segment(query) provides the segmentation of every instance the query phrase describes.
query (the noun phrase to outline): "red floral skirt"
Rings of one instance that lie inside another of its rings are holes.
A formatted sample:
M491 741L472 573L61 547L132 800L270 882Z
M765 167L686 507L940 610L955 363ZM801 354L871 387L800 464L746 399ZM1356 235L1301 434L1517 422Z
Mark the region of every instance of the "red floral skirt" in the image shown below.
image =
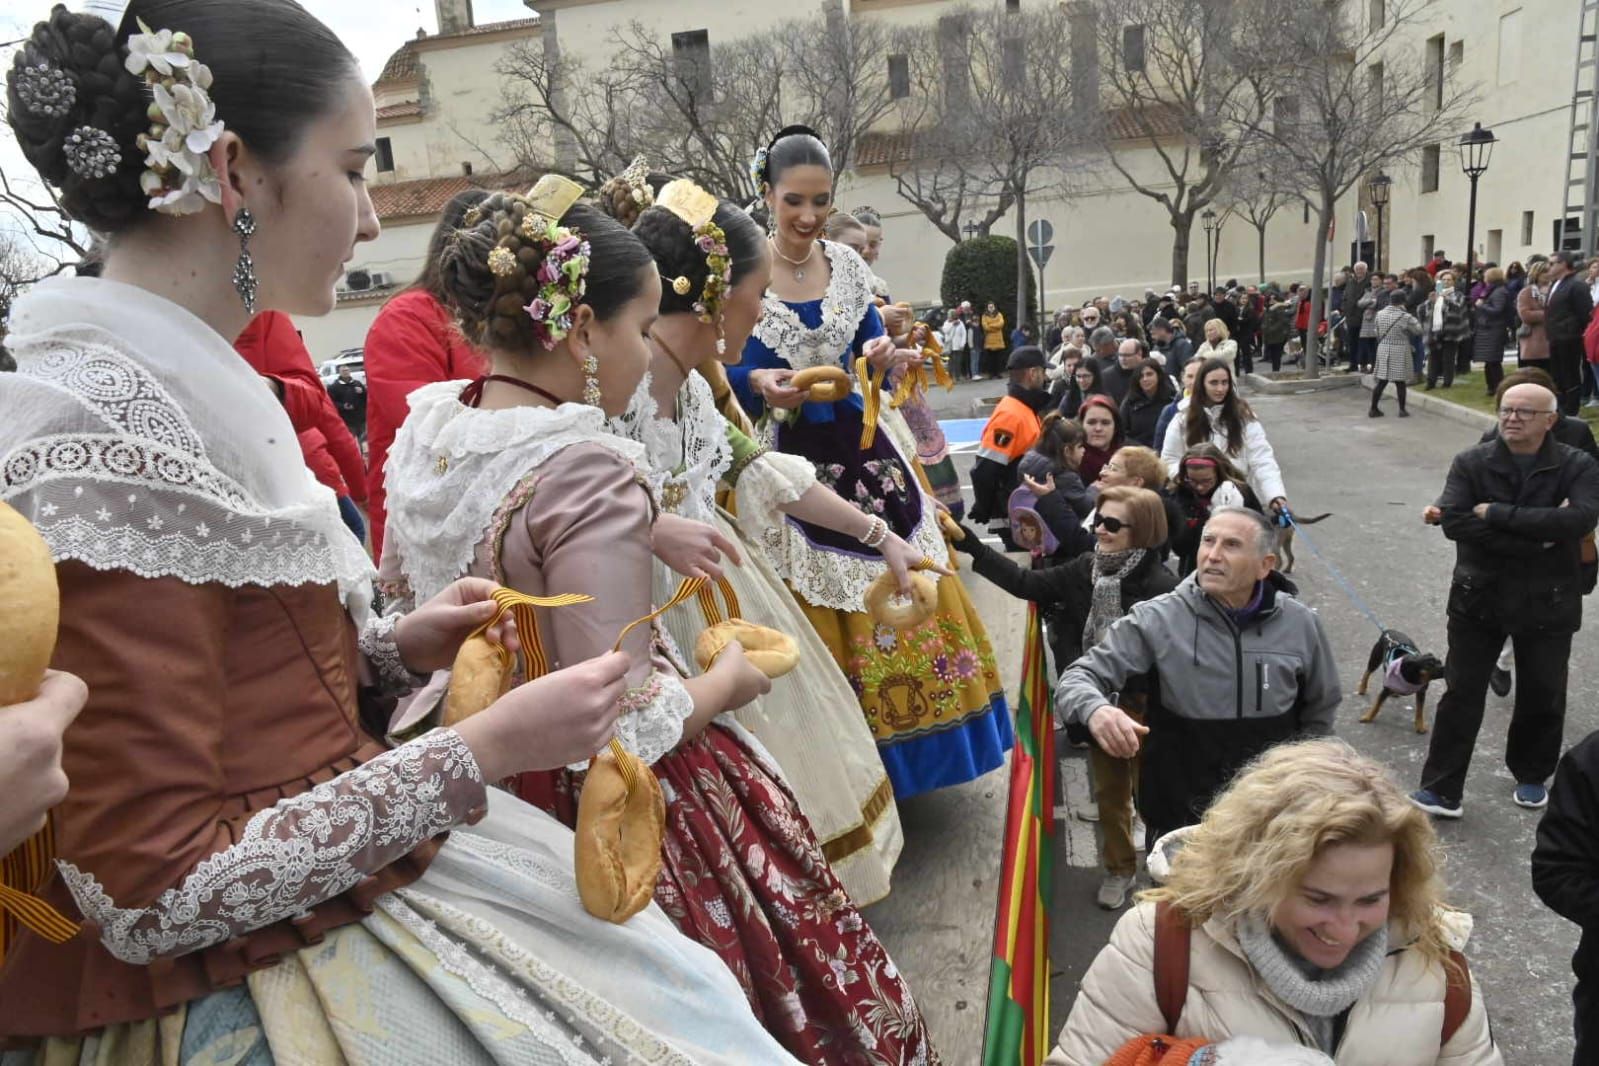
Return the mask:
M770 774L731 731L714 724L654 763L668 804L663 869L654 898L685 934L717 953L739 979L759 1020L793 1055L807 1063L882 1066L938 1063L925 1025L906 983L828 865L810 827L786 786ZM517 793L573 826L582 774L555 771L519 775Z

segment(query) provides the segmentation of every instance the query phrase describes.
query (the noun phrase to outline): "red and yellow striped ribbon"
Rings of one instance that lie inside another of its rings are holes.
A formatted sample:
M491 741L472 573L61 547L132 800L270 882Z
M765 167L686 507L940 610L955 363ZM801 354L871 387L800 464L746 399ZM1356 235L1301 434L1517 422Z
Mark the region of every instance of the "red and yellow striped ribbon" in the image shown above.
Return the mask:
M63 943L77 934L78 926L49 904L32 893L42 886L52 869L55 855L53 821L48 819L44 827L0 860L0 963L4 960L8 947L14 943L20 928L26 928L52 943Z

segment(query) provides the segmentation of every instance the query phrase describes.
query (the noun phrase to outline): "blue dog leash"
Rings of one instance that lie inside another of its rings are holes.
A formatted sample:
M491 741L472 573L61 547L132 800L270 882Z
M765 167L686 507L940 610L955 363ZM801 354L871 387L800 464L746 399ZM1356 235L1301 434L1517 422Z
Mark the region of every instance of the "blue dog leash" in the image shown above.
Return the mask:
M1277 524L1284 528L1294 528L1296 534L1326 567L1334 579L1357 609L1380 630L1387 629L1337 567L1325 556L1319 550L1303 526L1294 521L1292 514L1285 507L1277 515Z

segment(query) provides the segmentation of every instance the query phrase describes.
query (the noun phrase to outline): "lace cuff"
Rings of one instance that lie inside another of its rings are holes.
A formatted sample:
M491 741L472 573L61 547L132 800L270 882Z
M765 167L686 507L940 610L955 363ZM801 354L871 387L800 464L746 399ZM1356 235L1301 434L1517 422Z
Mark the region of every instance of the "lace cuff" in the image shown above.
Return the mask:
M779 452L766 452L758 455L742 472L735 485L738 524L742 532L753 542L759 543L764 531L781 526L786 518L781 507L797 500L817 482L814 466L804 458Z
M370 617L363 626L358 641L358 649L371 666L375 686L383 696L402 696L425 685L429 676L413 674L403 663L395 638L395 629L402 615L397 613Z
M657 669L645 684L626 693L621 700L622 711L617 720L617 736L625 748L648 764L653 764L678 745L682 738L684 721L695 711L693 698L676 674ZM586 761L570 765L570 769L581 770L588 766Z
M437 730L249 818L237 843L199 863L180 885L164 892L148 908L118 908L97 879L62 860L56 865L84 917L98 924L102 943L119 961L143 966L158 958L186 954L301 914L345 892L430 839L461 823L486 804L485 785L472 752L454 730Z

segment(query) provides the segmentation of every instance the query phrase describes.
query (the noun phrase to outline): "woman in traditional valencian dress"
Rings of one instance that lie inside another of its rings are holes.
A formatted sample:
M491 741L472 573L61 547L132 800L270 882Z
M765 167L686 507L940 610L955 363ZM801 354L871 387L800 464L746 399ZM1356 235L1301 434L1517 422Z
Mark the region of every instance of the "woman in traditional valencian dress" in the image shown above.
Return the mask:
M858 255L837 243L817 240L832 199L832 167L824 145L804 127L784 129L755 164L775 226L772 240L776 261L762 316L738 366L727 369L734 389L776 449L810 460L820 480L932 558L945 558L947 550L936 523L936 506L921 486L906 455L882 432L863 447L864 398L858 394L838 403L810 403L786 382L799 370L816 365L849 366L864 355L876 378L900 361L873 305L867 268ZM899 799L972 779L1001 765L1012 738L1008 711L984 628L957 578L938 578L938 613L920 626L903 632L874 624L864 610L863 592L885 569L880 554L842 536L790 516L761 539L769 559L797 594L807 615L853 684Z
M621 225L585 202L573 183L547 175L526 198L498 193L486 200L448 246L441 266L447 292L467 339L490 355L494 372L476 382L429 385L412 394L412 410L391 451L388 479L391 526L384 566L403 577L400 596L423 599L470 571L535 596L581 592L593 601L539 612L541 643L552 665L584 660L618 643L633 658L617 732L624 746L651 765L667 798L662 870L655 898L683 931L718 953L743 986L755 1013L790 1052L809 1064L932 1061L925 1025L904 982L839 883L776 768L727 712L769 691L771 682L732 644L701 674L688 677L655 626L628 626L652 612L652 528L657 512L645 446L606 431L605 418L623 415L650 363L648 333L657 319L662 283L650 251ZM573 821L582 773L522 776L517 788Z
M887 896L903 839L891 786L848 681L762 553L760 532L795 511L859 539L872 537L875 523L820 484L807 461L762 449L718 412L709 383L692 368L738 356L758 316L771 271L771 251L758 226L738 206L717 200L690 182L646 177L638 165L600 190L600 205L627 224L651 251L662 277L661 316L651 330L651 369L614 430L646 445L654 485L664 510L713 526L738 546L743 562L724 571L744 619L788 634L800 649L798 668L774 682L772 691L737 710L736 716L776 758L830 863L854 902L863 906ZM696 605L686 605L662 618L679 648L691 651L709 619ZM899 575L918 563L920 554L890 532L881 549ZM678 584L674 572L658 560L655 569L655 602L664 604ZM718 483L731 486L738 523L716 506Z
M20 49L9 79L8 120L24 152L73 218L108 238L103 278L52 279L16 301L8 340L19 370L0 376L0 495L40 529L56 558L63 619L54 664L85 679L90 701L66 735L63 762L73 787L52 816L57 869L32 890L60 912L89 919L62 944L26 930L8 952L0 979L0 1029L6 1066L28 1063L661 1063L792 1061L755 1019L727 968L653 906L621 925L591 919L576 898L571 831L487 782L588 757L611 738L629 660L609 654L513 690L475 718L388 751L364 737L356 711L450 661L465 635L494 615L489 581L454 582L408 615L373 616L371 565L340 520L334 497L307 474L274 380L257 376L229 345L257 309L326 314L344 261L379 229L362 177L376 135L373 102L352 56L327 29L288 0L135 0L118 26L59 6ZM153 106L174 138L147 138Z

